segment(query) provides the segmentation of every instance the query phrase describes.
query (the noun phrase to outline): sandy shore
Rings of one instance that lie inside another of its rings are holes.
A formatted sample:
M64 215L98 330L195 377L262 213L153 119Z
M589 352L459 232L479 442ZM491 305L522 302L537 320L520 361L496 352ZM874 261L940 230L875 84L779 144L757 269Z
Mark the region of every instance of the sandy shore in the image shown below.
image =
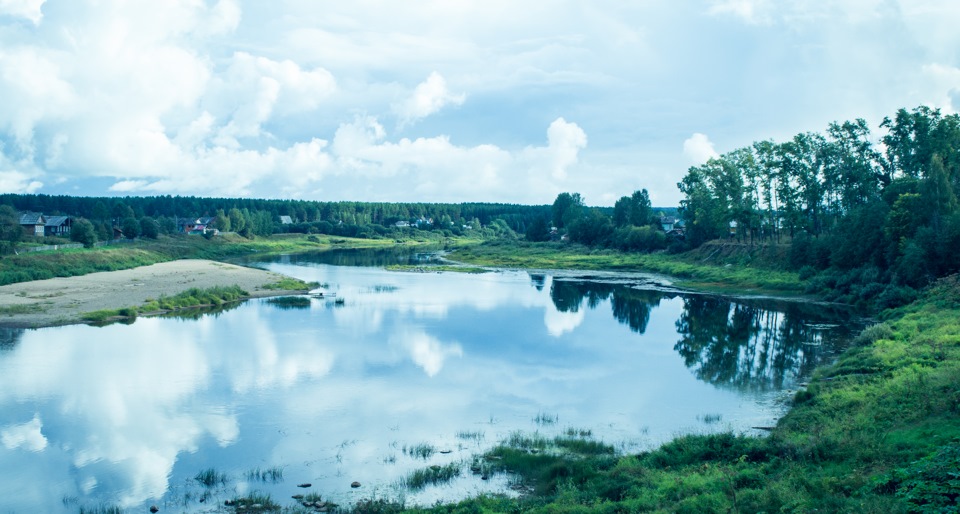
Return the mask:
M119 271L93 273L81 276L34 281L0 286L0 326L31 327L53 326L83 322L81 317L84 313L107 309L117 309L142 305L149 299L156 299L163 295L172 296L192 288L205 288L237 285L255 297L272 296L291 292L263 289L285 277L277 273L212 261L191 259L173 261Z

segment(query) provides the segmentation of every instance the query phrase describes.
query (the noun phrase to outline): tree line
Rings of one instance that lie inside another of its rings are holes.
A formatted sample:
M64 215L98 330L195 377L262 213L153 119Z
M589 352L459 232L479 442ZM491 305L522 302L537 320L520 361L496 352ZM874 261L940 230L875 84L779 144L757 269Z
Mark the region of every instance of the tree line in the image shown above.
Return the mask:
M172 234L178 231L178 219L215 218L211 227L227 232L235 232L247 237L265 236L278 232L318 233L342 236L371 238L400 236L413 230L438 231L447 236L461 235L469 231L491 237L515 237L515 231L524 232L529 223L550 207L492 203L443 204L439 203L331 202L292 200L234 198L210 198L186 196L110 197L83 197L60 195L23 194L2 194L0 198L0 206L7 206L0 213L0 238L18 238L16 211L40 212L49 215L66 215L74 217L74 239L85 243L112 238L116 228L126 237L156 237L160 234ZM411 228L401 229L396 222L407 222ZM288 216L290 223L281 223L280 216ZM3 226L11 226L11 231L3 230Z
M789 265L811 279L809 289L829 289L838 299L860 301L878 300L882 305L895 305L911 299L916 290L935 278L960 271L960 214L956 194L960 189L960 116L923 106L911 110L901 109L880 123L881 135L874 137L864 119L830 124L824 133L804 132L784 142L759 141L690 168L678 186L683 195L680 212L686 223L686 244L692 248L715 238L732 238L744 243L789 243Z

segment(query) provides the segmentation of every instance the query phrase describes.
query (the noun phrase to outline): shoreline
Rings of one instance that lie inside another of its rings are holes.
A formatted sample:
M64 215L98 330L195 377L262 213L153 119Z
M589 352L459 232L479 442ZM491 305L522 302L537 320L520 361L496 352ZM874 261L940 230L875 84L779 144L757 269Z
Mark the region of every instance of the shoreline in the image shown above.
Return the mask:
M237 286L248 293L247 298L254 298L300 294L304 290L270 289L288 277L274 272L204 259L182 259L122 270L99 272L84 275L23 282L0 286L0 327L13 328L39 328L88 323L82 316L91 312L139 307L152 300L173 296L193 288L202 289Z

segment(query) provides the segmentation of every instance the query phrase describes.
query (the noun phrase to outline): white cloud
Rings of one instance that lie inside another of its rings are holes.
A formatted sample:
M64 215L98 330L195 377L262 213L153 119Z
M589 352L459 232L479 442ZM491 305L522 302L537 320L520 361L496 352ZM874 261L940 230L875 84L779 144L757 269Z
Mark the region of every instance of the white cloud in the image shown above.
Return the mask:
M411 96L404 102L394 107L394 111L399 115L402 125L416 121L437 112L447 105L462 105L466 98L466 93L455 94L448 90L446 81L438 72L432 72L426 80L418 85Z
M739 18L749 24L767 24L772 21L769 12L770 4L769 0L714 0L707 13L718 15L723 15L728 14Z
M39 25L43 17L42 7L46 0L0 0L0 15L6 15L25 18L30 21L35 25Z
M391 343L404 348L409 354L410 359L430 377L436 376L442 369L447 359L453 357L463 357L462 347L456 342L446 344L424 332L414 332L401 335L392 339Z
M0 440L7 449L11 450L21 448L28 451L37 452L47 448L48 440L41 432L42 422L36 414L31 421L24 424L9 426L0 431Z
M699 165L708 161L709 159L718 157L719 155L714 148L713 144L705 134L699 133L695 133L683 142L683 153L692 165Z

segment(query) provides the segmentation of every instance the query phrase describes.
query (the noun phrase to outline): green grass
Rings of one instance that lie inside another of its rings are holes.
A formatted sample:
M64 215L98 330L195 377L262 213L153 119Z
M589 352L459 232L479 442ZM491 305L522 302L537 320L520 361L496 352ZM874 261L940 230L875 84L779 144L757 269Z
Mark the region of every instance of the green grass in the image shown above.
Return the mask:
M436 451L436 448L432 445L428 443L420 443L409 447L403 446L403 453L412 457L419 458L425 460L429 459Z
M209 468L199 472L193 479L205 487L210 488L221 486L225 486L229 480L226 474L219 471L214 468Z
M248 512L252 513L267 512L279 512L282 510L281 506L274 501L270 495L258 491L254 491L238 497L234 498L231 506L235 512Z
M285 277L277 282L263 286L263 289L269 290L292 291L307 291L314 288L319 287L319 284L315 282L307 282L297 279L289 277Z
M421 490L429 485L437 485L447 483L460 476L462 471L462 463L458 462L454 462L442 466L437 465L415 470L412 472L403 480L402 485L410 490L415 491Z
M279 466L275 466L264 469L258 467L250 470L245 473L246 480L268 483L278 483L283 481L283 468Z
M448 257L453 260L479 266L544 269L563 269L629 271L665 274L681 279L684 285L718 291L759 292L775 292L779 294L800 294L804 289L797 273L783 271L757 264L710 264L692 255L671 255L664 253L649 254L629 253L606 249L592 249L579 245L563 243L532 243L521 241L490 241L485 243L456 246Z
M44 310L44 308L35 304L20 304L14 305L0 307L0 315L9 316L24 314L29 314Z
M281 297L269 298L264 302L284 310L299 309L309 309L311 306L311 302L310 298L302 296L285 296Z
M117 318L135 319L138 315L148 313L169 312L198 307L218 307L250 297L249 293L238 286L221 286L204 289L193 288L171 297L162 296L156 300L150 300L140 307L129 307L94 311L82 314L81 319L90 323L102 323Z

